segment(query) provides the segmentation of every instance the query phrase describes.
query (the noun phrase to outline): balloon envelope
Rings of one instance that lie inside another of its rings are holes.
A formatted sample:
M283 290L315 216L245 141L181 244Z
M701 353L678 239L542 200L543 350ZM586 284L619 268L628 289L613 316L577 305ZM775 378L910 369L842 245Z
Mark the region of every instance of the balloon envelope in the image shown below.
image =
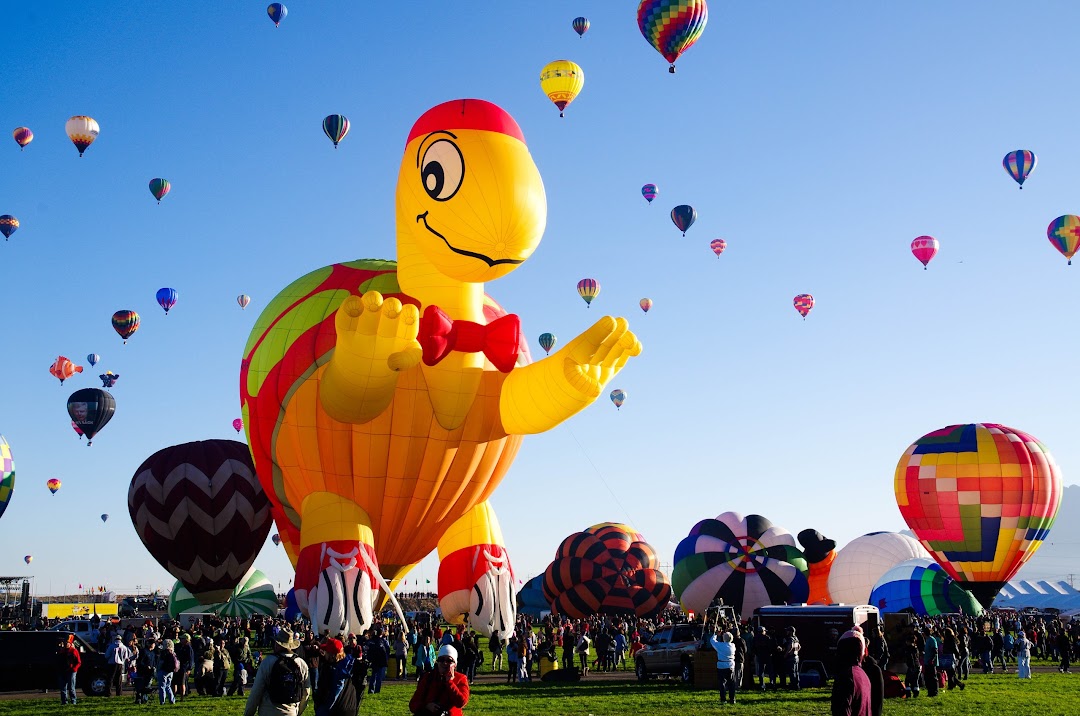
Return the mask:
M639 301L639 305L642 311L646 313L650 310L653 305L652 299L648 298L643 298Z
M613 389L610 394L610 398L617 408L621 408L628 396L627 391L620 389Z
M599 282L591 278L584 278L577 283L577 290L582 299L589 305L592 301L600 292L601 288Z
M275 26L279 26L281 21L287 16L288 11L286 6L281 3L273 3L268 6L267 11L269 18L274 22Z
M152 556L187 587L201 603L223 602L248 571L271 526L270 503L258 482L247 445L232 440L209 440L180 444L160 450L145 460L136 471L128 491L129 513L138 534Z
M1080 246L1080 216L1072 215L1063 215L1051 222L1047 230L1047 235L1052 245L1063 255L1068 259L1068 264L1071 265L1071 260Z
M174 619L186 612L208 612L227 617L248 617L258 614L269 616L276 616L278 607L277 597L272 583L261 571L252 569L240 581L225 601L208 605L199 602L179 580L174 585L169 596L169 616Z
M13 136L15 140L22 149L32 141L34 136L32 131L27 127L18 127L13 132Z
M708 10L706 0L641 0L637 13L638 26L643 37L670 63L669 72L675 73L674 64L681 54L694 44L700 37L708 21Z
M572 22L572 26L574 30L579 36L583 36L588 30L590 26L590 22L587 18L578 16Z
M79 151L80 158L86 149L94 142L100 131L98 123L91 117L83 115L78 115L70 118L66 123L65 128L67 135Z
M543 587L544 574L542 573L527 581L517 594L516 600L518 612L537 619L541 618L543 611L551 612L551 604L547 600L544 594Z
M12 497L15 481L15 465L10 444L3 435L0 435L0 516L2 516L6 510Z
M50 374L57 378L62 385L64 381L76 373L83 373L83 366L77 366L69 359L63 356L59 356L49 368Z
M1021 190L1025 180L1037 165L1037 158L1035 154L1029 150L1016 150L1006 154L1003 160L1003 165L1008 174L1019 184Z
M810 294L798 294L793 300L793 304L798 313L805 319L814 306L814 297Z
M20 224L19 220L15 216L4 214L6 215L0 215L0 232L4 235L5 239L9 238L19 228Z
M941 566L928 557L903 561L886 572L873 587L868 604L877 607L880 613L894 613L906 611L918 615L936 616L943 614L963 613L972 616L979 616L983 611L982 607L974 597L947 574Z
M658 196L658 189L656 185L649 182L642 187L641 192L644 198L651 204L654 199Z
M140 315L134 311L128 310L121 310L114 313L111 320L114 329L125 341L138 330L140 323Z
M237 418L232 421L232 426L236 432L240 433L243 429L243 421L241 418Z
M88 445L110 420L115 412L116 406L115 400L111 394L104 390L97 388L83 388L70 395L67 401L67 407L68 413L74 425L81 429L88 439Z
M178 292L172 288L160 288L156 294L156 299L158 303L164 310L167 316L170 309L176 305L178 298Z
M939 244L938 240L930 236L920 236L911 241L911 252L926 268L928 264L934 257L937 253L939 249Z
M1001 587L1029 560L1047 537L1061 503L1063 484L1061 472L1047 447L1029 434L998 424L969 424L949 426L922 436L905 451L896 468L894 486L898 506L906 523L947 572L988 608Z
M719 238L710 241L710 248L718 258L723 253L726 248L726 240Z
M47 487L52 494L56 494L56 492L62 487L62 483L59 479L55 478L50 478L46 483Z
M247 305L249 305L251 301L251 297L247 295L242 294L237 297L237 302L242 309L246 309Z
M717 596L745 619L749 619L757 607L773 604L805 602L809 592L806 576L807 565L791 534L760 515L743 516L735 512L726 512L713 519L703 520L692 528L689 535L677 545L672 576L672 583L684 610L703 614Z
M929 558L929 554L917 540L902 534L891 532L875 532L856 538L839 550L832 564L828 580L828 590L834 602L849 604L867 604L874 586L887 571L901 562L915 558Z
M107 514L101 514L100 517L103 523L107 522L109 515Z
M339 143L348 134L350 127L349 121L344 115L336 114L326 116L322 123L323 130L327 137L332 141L335 148L337 148Z
M550 354L550 351L557 342L557 337L551 333L544 333L539 336L538 342L546 354Z
M697 212L692 206L686 205L679 205L672 209L670 215L673 222L685 237L685 232L694 224L697 218Z
M23 558L25 563L29 565L32 561L33 559L32 555L27 555Z
M583 71L576 63L568 60L556 60L545 65L540 74L540 82L542 90L560 111L560 116L563 116L563 111L578 95L583 87L585 79Z
M161 178L155 178L150 180L149 185L149 189L153 196L160 202L163 197L168 194L171 188L171 184L168 180Z
M100 355L92 353L87 355L87 361L92 367L96 365L101 359Z

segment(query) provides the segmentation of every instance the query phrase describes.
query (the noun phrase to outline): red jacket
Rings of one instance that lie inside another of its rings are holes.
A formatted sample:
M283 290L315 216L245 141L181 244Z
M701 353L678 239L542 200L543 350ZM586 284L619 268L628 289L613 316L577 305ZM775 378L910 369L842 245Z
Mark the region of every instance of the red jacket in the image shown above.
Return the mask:
M57 655L63 669L68 672L73 673L77 673L81 664L81 658L77 649L73 646L69 644L59 650Z
M456 672L449 681L442 679L437 669L423 675L409 704L410 712L417 715L425 715L429 713L426 709L427 704L434 702L438 704L452 716L463 716L463 709L468 702L470 693L468 678L462 672Z

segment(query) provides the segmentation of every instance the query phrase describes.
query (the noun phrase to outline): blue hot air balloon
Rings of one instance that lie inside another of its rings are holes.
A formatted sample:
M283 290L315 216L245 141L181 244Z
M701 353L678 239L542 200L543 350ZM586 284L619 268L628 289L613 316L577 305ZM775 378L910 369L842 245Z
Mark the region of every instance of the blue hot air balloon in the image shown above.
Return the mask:
M167 316L170 309L176 305L178 298L178 292L172 288L160 288L156 294L156 299L158 303L164 310Z
M87 361L91 366L95 366L101 359L100 355L95 353L87 354Z
M286 6L281 3L274 3L268 6L267 11L269 17L274 23L276 27L279 26L281 21L287 16L288 12Z
M538 340L541 347L544 349L546 354L550 354L550 350L553 348L557 341L557 339L555 335L551 333L544 333L540 335Z

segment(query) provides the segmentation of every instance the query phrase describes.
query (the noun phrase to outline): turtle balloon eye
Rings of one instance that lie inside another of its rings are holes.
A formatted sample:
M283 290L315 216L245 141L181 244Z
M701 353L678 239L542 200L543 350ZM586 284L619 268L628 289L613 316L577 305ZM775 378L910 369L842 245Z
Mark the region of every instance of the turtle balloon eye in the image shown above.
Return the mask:
M421 165L421 179L425 191L435 201L445 201L453 197L461 186L464 173L464 162L461 152L452 141L441 139L432 143L424 153Z

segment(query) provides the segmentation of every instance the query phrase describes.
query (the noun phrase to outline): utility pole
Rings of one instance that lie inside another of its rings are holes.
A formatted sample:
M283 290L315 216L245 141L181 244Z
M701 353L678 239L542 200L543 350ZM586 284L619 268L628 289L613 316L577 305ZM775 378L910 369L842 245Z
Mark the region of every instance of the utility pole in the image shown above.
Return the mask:
M1075 585L1074 582L1075 574L1071 573L1067 575L1067 581L1070 587L1075 589Z

